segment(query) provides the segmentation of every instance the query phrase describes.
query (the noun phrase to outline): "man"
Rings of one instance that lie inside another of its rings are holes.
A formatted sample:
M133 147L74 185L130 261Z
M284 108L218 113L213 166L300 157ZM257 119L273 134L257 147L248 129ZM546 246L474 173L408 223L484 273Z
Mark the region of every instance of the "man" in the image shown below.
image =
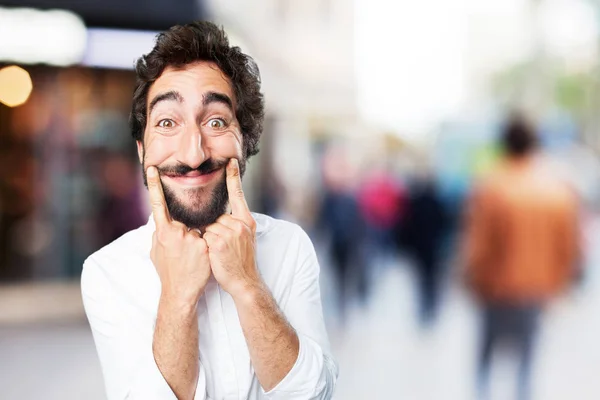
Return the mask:
M522 117L514 117L507 125L502 138L506 156L498 168L476 186L470 207L466 236L466 258L470 282L483 307L483 338L479 364L479 382L480 396L486 398L492 352L500 340L512 339L519 349L520 362L518 399L526 399L530 397L529 382L533 348L540 316L544 306L566 288L573 279L579 256L578 243L578 207L574 194L568 186L549 171L535 155L536 139L533 130Z
M318 280L319 267L310 238L298 226L249 211L240 182L248 158L256 153L264 115L259 73L252 59L228 43L225 33L210 22L196 22L161 33L152 51L138 60L136 70L138 78L133 100L131 123L150 196L152 215L147 225L128 233L87 258L82 277L82 295L100 358L108 399L331 399L337 376L337 366L331 356L323 320Z

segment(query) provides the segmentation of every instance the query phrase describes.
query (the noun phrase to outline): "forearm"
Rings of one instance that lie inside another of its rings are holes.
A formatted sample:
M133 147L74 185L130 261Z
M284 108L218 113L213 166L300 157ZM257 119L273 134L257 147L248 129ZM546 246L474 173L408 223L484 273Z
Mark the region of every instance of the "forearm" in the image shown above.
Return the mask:
M198 338L197 313L196 306L176 301L165 297L161 297L153 339L153 352L156 363L160 371L178 399L193 399L198 379L199 369Z
M293 327L289 324L269 291L266 287L262 286L258 288L251 289L234 298L240 320L256 375L264 390L269 391L274 387L287 375L294 365L298 356L299 346L298 337Z

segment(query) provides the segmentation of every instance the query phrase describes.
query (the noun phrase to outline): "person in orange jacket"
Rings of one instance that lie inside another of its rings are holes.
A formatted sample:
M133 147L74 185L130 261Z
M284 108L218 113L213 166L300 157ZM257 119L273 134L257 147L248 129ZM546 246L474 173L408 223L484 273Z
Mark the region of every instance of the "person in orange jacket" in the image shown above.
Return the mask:
M468 206L464 250L469 285L482 306L483 320L482 344L479 358L478 385L480 398L486 398L492 353L500 341L511 338L518 347L520 356L518 398L524 400L529 398L530 375L533 351L540 316L545 305L568 287L576 274L579 257L579 217L577 196L565 182L551 173L537 155L537 141L534 130L522 116L513 116L504 129L502 140L505 156L496 169L476 184Z

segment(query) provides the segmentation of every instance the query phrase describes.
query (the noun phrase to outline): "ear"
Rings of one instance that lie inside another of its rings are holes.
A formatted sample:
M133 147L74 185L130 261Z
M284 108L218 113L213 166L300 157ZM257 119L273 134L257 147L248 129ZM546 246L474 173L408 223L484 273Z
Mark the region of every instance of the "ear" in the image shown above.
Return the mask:
M137 147L138 156L140 164L143 164L143 160L144 152L143 142L139 140L136 141Z

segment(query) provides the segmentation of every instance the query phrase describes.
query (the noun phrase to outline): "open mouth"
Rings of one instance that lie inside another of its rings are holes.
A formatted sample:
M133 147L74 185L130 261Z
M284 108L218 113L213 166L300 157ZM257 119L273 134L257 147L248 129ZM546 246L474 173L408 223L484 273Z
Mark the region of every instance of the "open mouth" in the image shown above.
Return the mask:
M210 172L202 173L196 170L189 172L185 174L165 174L165 177L183 186L201 186L205 185L209 183L218 175L222 168L217 168Z

